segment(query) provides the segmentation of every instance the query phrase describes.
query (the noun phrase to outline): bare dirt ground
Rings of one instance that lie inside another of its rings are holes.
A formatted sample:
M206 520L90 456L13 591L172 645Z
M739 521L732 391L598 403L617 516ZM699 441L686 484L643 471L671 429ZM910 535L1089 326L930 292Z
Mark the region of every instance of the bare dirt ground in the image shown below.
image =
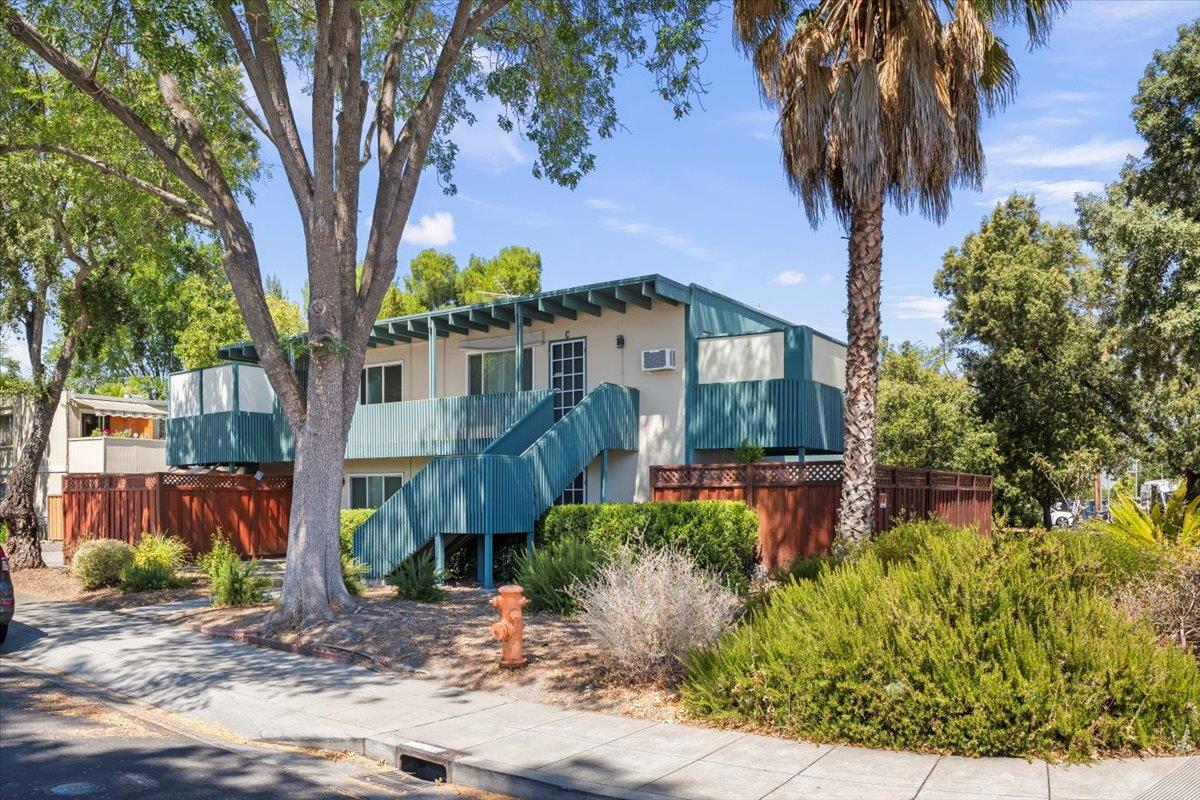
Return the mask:
M189 585L174 589L125 594L115 587L92 590L84 589L65 567L47 567L40 569L13 571L12 578L15 590L19 593L68 602L84 603L111 610L141 606L154 605L208 596L207 581L202 577L184 576Z
M530 614L525 617L524 653L529 663L520 671L499 668L499 644L491 638L490 629L498 614L487 602L493 593L466 587L448 587L449 598L440 604L398 600L391 588L369 589L361 598L358 612L304 634L287 636L287 642L333 646L369 657L377 666L404 671L415 670L460 687L492 691L521 699L656 720L678 720L683 716L674 687L661 684L629 684L610 678L600 666L601 655L578 620L550 614ZM181 613L172 621L252 629L264 619L271 606L237 609L208 609Z

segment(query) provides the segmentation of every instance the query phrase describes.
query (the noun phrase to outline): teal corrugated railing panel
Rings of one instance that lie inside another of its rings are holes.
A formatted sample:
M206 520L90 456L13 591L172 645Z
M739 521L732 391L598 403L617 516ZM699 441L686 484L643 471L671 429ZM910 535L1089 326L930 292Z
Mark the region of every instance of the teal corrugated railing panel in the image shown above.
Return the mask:
M506 431L482 451L487 454L516 456L522 453L554 424L554 413L553 392L548 391L543 398L519 419Z
M588 394L582 401L528 448L522 457L529 462L533 493L529 526L521 530L531 530L533 521L558 498L569 483L601 452L607 449L636 450L638 446L638 396L635 390L605 382Z
M436 533L475 534L529 531L538 517L560 496L566 485L604 449L636 450L638 442L638 396L636 390L605 383L590 392L578 406L555 423L552 419L552 404L541 400L484 454L434 458L357 529L354 538L354 556L370 566L374 575L385 574L402 560L427 544Z
M287 461L293 458L292 435L283 414L252 412L226 411L186 417L169 418L166 422L166 461L171 466L249 462L260 463Z
M735 447L744 440L767 448L801 448L839 452L842 448L842 392L836 388L805 379L776 379L772 380L700 384L695 387L695 405L688 421L692 445L697 449L727 449Z
M552 395L548 390L513 393L450 397L358 406L351 425L346 452L346 458L376 458L464 454L481 452L518 420Z

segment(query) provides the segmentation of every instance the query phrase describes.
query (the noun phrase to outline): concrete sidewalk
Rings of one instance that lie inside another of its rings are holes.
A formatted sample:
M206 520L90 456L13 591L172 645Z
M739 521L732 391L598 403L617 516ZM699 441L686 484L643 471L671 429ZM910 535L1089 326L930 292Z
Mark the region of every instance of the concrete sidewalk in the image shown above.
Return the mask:
M682 798L725 800L785 800L855 798L870 800L970 800L1026 798L1140 800L1200 797L1200 756L1116 761L1072 767L1014 759L972 759L811 744L725 731L576 711L448 686L433 680L387 674L212 638L137 615L18 597L18 615L0 652L29 660L194 719L218 724L251 739L285 741L361 752L409 769L444 769L450 782L519 797Z

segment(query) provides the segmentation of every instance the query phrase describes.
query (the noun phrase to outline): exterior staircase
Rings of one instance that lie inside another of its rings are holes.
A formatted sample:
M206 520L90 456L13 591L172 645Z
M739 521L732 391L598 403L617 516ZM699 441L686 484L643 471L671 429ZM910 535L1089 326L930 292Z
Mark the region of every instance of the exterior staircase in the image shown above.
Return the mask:
M548 394L477 455L435 457L357 529L354 536L354 556L371 567L371 576L385 575L400 562L429 544L438 535L489 535L504 533L532 533L536 521L588 464L605 450L636 450L638 445L638 395L635 389L603 382L560 419L554 421L553 394Z

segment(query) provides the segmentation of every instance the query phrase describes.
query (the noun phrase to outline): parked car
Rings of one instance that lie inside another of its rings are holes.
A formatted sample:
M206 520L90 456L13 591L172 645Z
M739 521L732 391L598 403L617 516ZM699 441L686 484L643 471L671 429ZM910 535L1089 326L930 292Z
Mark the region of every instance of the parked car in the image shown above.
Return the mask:
M15 604L14 588L11 579L8 559L5 551L0 546L0 644L4 641L7 635L8 625L14 616Z
M1062 504L1057 504L1051 508L1050 515L1050 520L1052 527L1061 528L1073 527L1076 523L1077 519L1076 515Z

